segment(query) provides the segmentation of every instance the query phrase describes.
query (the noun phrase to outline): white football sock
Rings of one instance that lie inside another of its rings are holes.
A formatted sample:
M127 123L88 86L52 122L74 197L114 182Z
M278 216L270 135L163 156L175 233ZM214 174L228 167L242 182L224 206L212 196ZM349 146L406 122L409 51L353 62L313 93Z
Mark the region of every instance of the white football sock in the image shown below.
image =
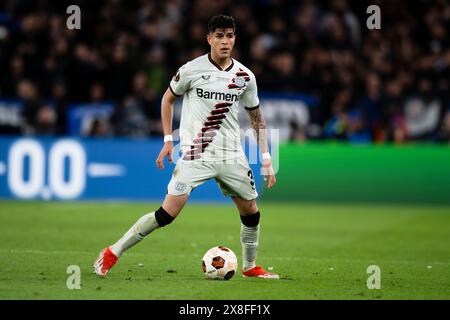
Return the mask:
M258 246L259 234L259 223L257 226L249 227L241 223L241 228L240 235L242 247L243 263L243 270L246 271L256 266L256 259Z
M146 236L159 227L159 225L155 218L155 212L151 212L143 216L125 233L121 239L120 239L114 244L110 246L110 250L118 257L126 250L141 241Z

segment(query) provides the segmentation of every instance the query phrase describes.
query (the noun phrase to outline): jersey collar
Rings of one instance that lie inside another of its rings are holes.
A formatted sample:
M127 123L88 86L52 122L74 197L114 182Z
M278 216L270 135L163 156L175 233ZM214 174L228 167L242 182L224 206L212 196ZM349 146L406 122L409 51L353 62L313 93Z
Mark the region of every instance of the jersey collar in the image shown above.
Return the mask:
M231 61L230 67L229 65L226 69L222 69L212 58L210 53L209 52L208 57L209 61L217 68L221 71L226 71L226 72L231 70L233 68L234 64L234 60L231 58L230 57Z

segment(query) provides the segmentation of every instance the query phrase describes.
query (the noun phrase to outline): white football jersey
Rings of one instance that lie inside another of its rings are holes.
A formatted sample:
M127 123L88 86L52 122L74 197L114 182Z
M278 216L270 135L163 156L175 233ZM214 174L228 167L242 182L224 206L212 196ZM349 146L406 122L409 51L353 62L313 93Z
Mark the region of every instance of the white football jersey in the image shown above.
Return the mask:
M259 107L259 103L256 80L254 75L248 68L232 58L230 66L223 70L212 60L210 54L206 54L188 62L180 68L170 83L170 89L174 95L183 97L180 125L180 140L183 160L192 160L201 159L205 161L212 161L233 159L243 154L240 138L240 129L238 119L239 108L254 109Z

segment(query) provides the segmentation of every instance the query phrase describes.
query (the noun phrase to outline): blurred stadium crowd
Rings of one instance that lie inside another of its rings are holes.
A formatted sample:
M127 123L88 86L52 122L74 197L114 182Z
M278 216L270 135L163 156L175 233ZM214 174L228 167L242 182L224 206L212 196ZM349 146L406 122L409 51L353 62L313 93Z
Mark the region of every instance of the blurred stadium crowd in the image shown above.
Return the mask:
M337 139L348 140L361 135L377 142L433 141L450 143L450 36L450 2L446 0L425 1L381 0L282 1L278 0L241 1L175 0L159 1L67 0L5 0L0 2L0 98L20 98L23 103L24 122L15 127L4 123L0 124L0 133L67 135L67 113L69 104L108 101L115 102L115 111L108 122L94 122L89 132L90 136L144 136L161 134L160 113L160 98L178 67L187 61L209 51L205 40L207 20L214 15L222 12L234 16L238 26L234 57L249 67L256 75L260 92L298 92L313 95L319 104L310 110L310 126L292 124L291 140L301 141L308 139ZM81 30L67 30L66 25L66 8L72 4L80 5L82 14ZM367 7L373 3L381 8L381 30L367 30Z

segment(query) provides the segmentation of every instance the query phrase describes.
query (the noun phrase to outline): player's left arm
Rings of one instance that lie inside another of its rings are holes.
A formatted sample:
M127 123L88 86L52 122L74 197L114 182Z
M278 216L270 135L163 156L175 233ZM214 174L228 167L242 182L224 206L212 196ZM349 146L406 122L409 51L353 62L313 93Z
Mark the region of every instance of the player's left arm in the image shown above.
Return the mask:
M256 108L252 108L247 110L249 115L250 121L251 126L254 131L260 150L263 155L262 165L264 177L264 181L266 181L266 185L268 189L274 186L276 182L275 174L273 169L268 147L267 136L267 132L265 123L263 115L260 108L258 107Z

